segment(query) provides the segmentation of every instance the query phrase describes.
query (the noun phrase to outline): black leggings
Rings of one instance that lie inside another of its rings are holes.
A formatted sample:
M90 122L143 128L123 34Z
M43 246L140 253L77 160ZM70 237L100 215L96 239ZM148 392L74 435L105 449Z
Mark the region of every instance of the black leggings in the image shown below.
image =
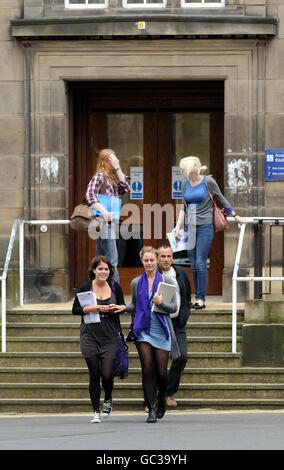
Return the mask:
M146 342L137 342L136 345L141 363L142 373L142 383L144 395L147 403L153 403L156 399L156 389L158 386L158 399L164 399L166 395L167 383L167 368L169 352L164 350L155 348Z
M89 385L89 390L92 406L94 411L99 411L100 407L100 396L101 392L100 383L100 377L102 377L102 386L104 390L105 394L105 400L108 400L112 398L112 394L113 386L114 382L112 374L114 362L115 359L107 358L101 358L98 356L93 356L95 357L85 358L89 371L90 378Z

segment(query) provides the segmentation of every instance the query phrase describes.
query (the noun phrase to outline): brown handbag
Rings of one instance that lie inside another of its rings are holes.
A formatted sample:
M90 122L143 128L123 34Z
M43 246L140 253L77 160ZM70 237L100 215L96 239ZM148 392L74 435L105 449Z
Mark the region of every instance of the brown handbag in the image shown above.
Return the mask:
M95 231L101 224L101 220L97 217L92 215L92 211L90 207L85 200L83 202L75 207L71 217L70 226L72 229L78 232L87 232L90 224L92 221L92 226ZM104 181L102 186L102 190L101 194L105 194L106 188L106 180L104 177Z
M75 207L71 217L70 226L73 230L80 232L88 232L88 228L90 223L97 218L91 215L91 211L90 207L87 203L83 202ZM99 219L98 222L99 224Z
M227 216L224 210L218 207L210 191L209 190L207 183L207 176L206 179L206 184L208 191L209 194L212 200L213 206L213 215L215 232L218 232L229 229L229 224L227 218Z

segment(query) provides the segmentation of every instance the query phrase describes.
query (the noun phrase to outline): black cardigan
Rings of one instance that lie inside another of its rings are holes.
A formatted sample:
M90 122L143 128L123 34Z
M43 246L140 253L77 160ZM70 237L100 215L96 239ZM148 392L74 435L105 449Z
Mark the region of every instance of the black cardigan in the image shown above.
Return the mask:
M125 302L123 292L120 285L117 282L113 281L114 282L108 281L108 283L110 286L116 297L116 304L119 305L125 305ZM82 319L82 323L83 321L83 309L80 304L77 296L76 294L73 304L72 310L72 314L77 315L81 315ZM90 280L85 283L81 285L77 292L83 292L92 290L92 280ZM125 312L120 312L123 313Z

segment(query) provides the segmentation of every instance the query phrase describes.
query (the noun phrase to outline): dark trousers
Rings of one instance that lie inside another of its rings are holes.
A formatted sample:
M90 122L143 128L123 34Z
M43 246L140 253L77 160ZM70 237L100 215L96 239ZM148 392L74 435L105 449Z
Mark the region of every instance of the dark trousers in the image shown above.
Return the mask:
M178 359L173 360L170 368L168 372L168 383L166 396L172 396L178 391L181 375L185 367L187 360L187 343L186 328L186 324L182 329L179 325L175 325L175 322L173 318L173 325L181 355Z

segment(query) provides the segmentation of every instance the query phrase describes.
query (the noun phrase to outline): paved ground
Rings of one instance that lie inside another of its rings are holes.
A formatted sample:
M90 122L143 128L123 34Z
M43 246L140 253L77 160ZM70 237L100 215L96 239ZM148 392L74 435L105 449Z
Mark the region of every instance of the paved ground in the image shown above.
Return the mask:
M153 424L145 424L146 416L144 412L139 413L113 412L111 416L100 424L90 424L88 415L84 414L62 415L0 415L0 450L119 450L154 450L185 450L189 451L198 450L284 450L284 410L278 411L230 412L229 411L194 411L168 412L163 419Z

